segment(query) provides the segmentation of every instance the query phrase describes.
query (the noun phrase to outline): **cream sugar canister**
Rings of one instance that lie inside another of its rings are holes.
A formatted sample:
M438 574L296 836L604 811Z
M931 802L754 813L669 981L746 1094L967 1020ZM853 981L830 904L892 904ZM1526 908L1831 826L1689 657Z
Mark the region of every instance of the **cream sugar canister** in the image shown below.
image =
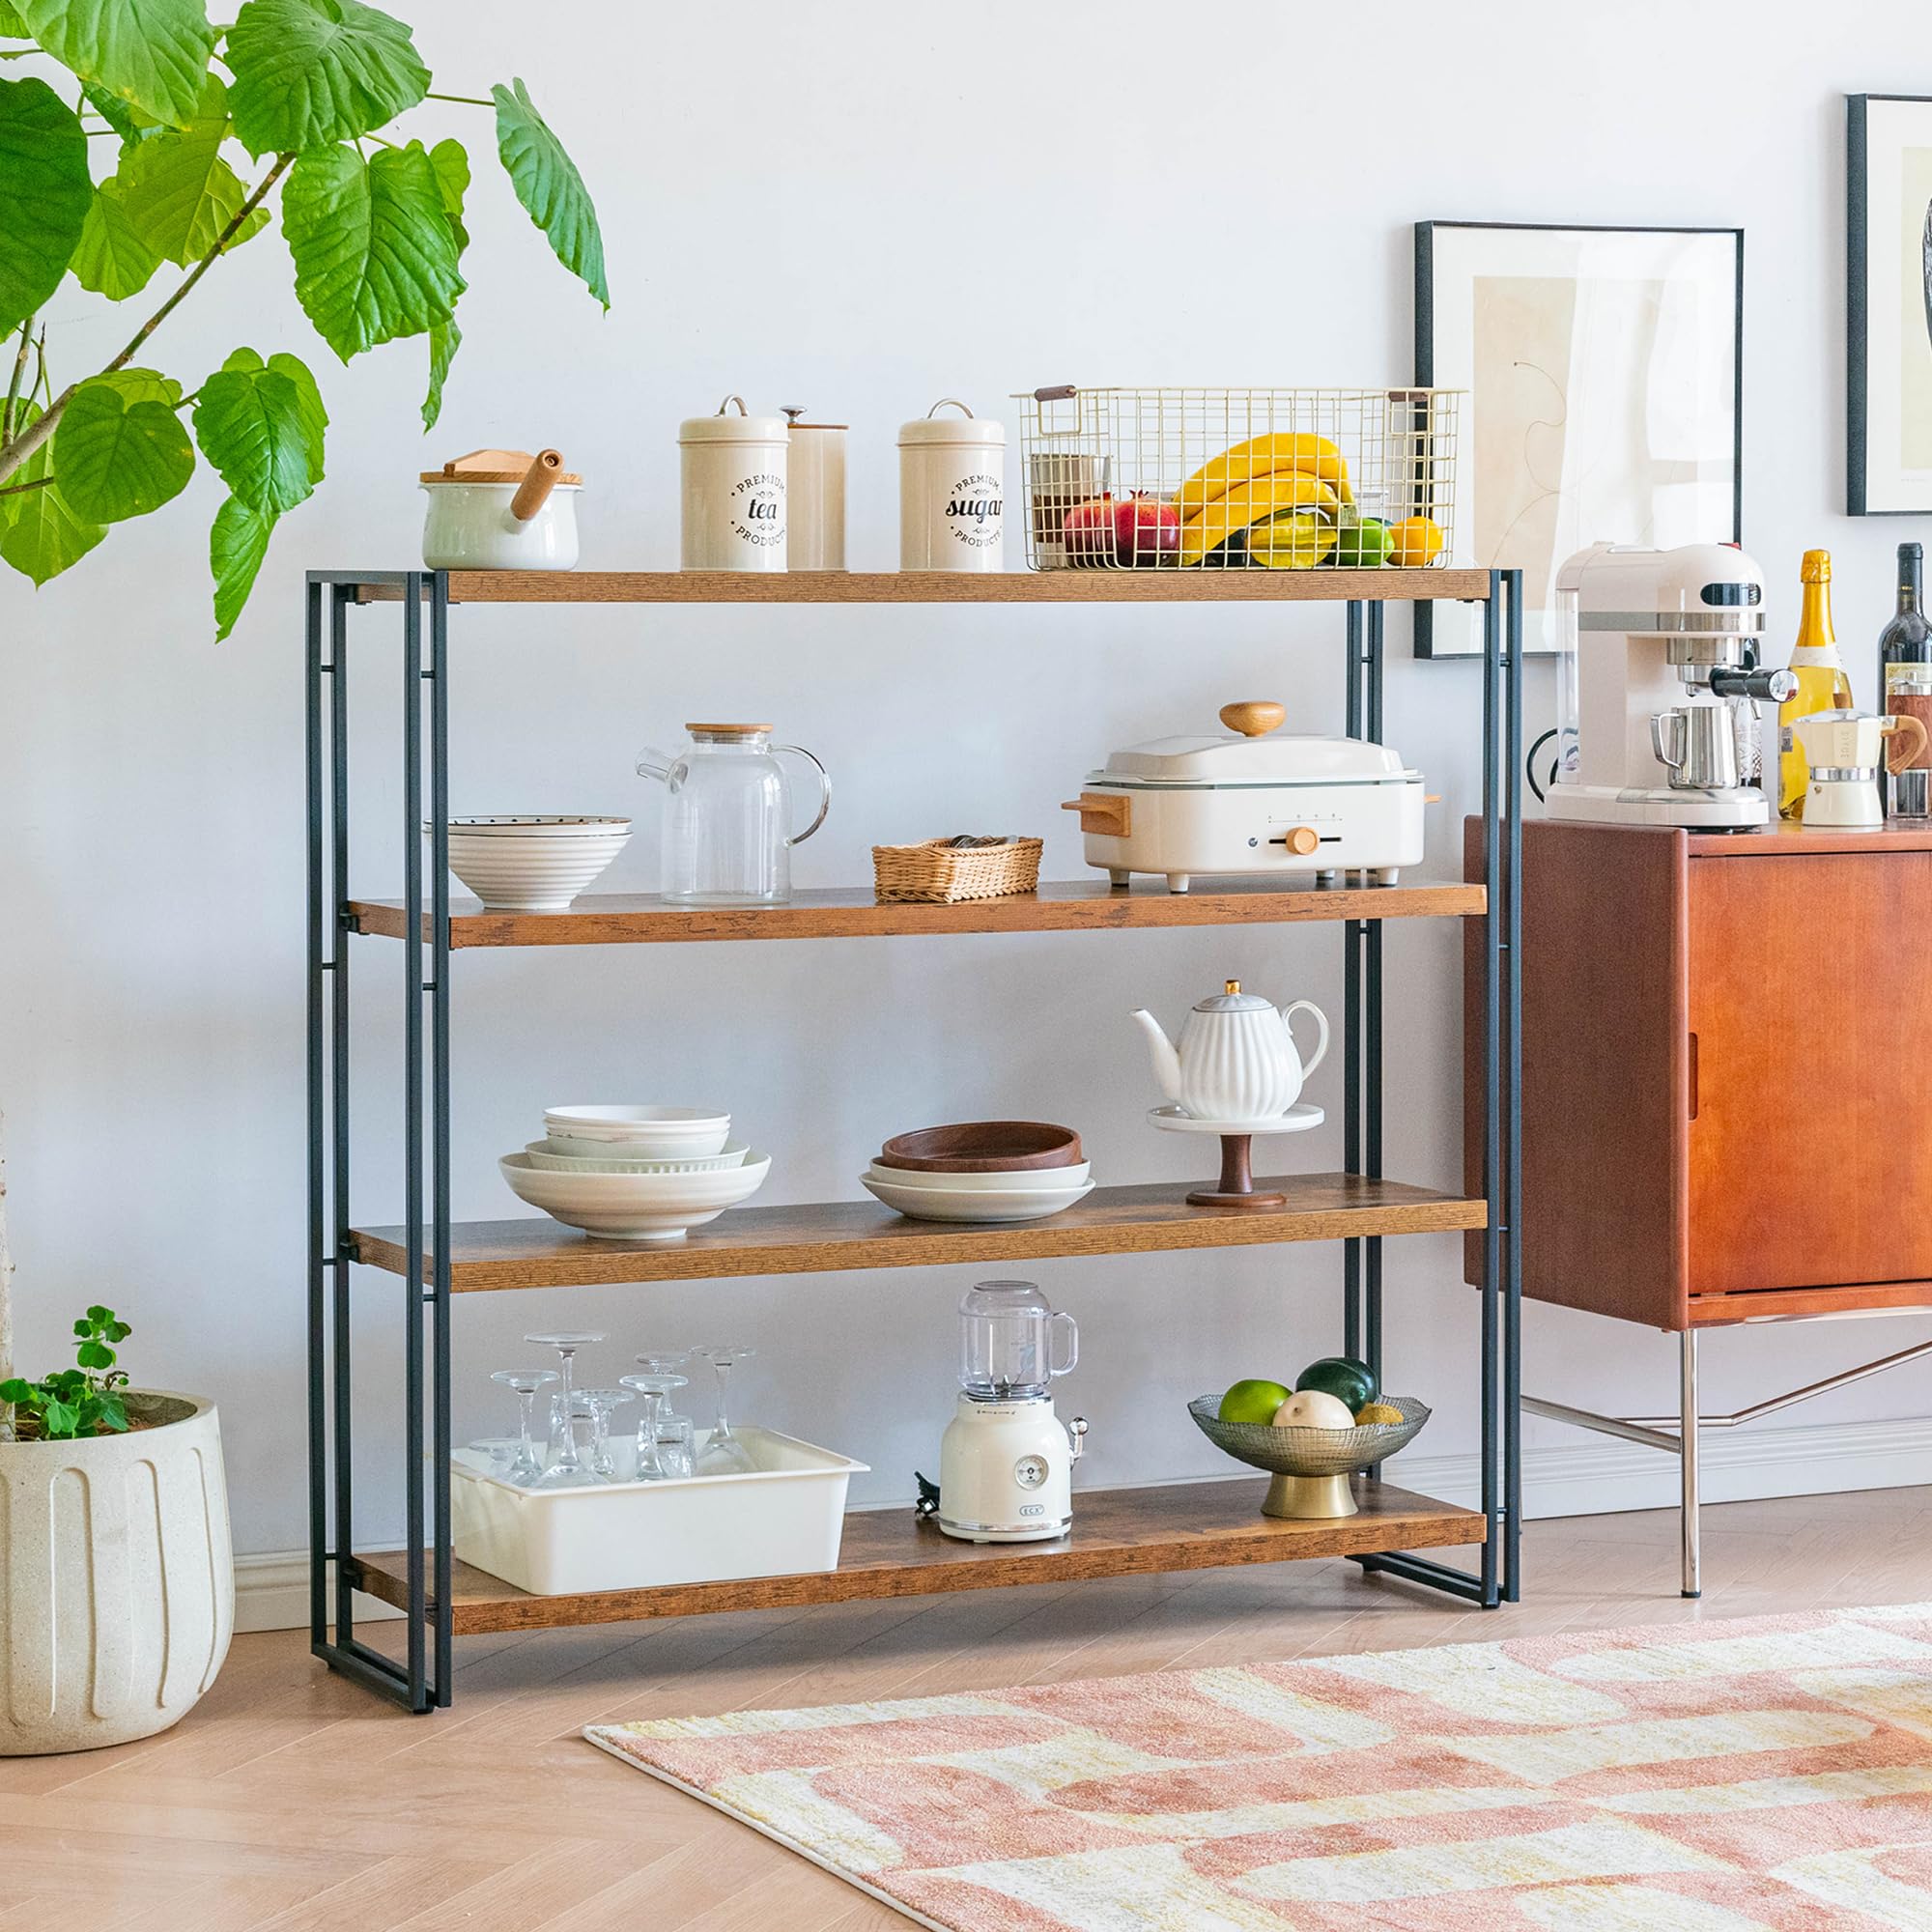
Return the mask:
M790 427L787 482L788 513L787 566L791 571L845 570L845 460L847 424L805 422L803 406L787 406L782 409Z
M679 430L681 484L681 566L687 569L785 571L788 557L787 525L788 434L784 417L749 414L742 397L730 395L713 415L684 419Z
M903 423L899 432L901 532L900 567L905 570L999 571L1004 565L1005 428L1000 422L975 417L964 404L949 398L936 403L925 417ZM961 412L956 417L938 414L946 408Z

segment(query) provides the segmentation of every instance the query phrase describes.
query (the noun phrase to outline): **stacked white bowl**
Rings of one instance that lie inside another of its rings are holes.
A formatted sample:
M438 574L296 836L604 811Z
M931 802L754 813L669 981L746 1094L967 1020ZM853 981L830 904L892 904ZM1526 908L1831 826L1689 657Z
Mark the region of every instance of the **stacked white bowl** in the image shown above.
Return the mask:
M908 1218L960 1222L1018 1221L1043 1218L1070 1208L1094 1188L1090 1169L1076 1133L1053 1123L1006 1121L963 1123L917 1131L889 1140L860 1181L878 1201Z
M491 814L451 819L448 831L449 870L492 911L551 912L565 910L612 862L631 837L631 820L626 817L528 814Z
M755 1194L769 1171L771 1157L730 1140L730 1115L704 1109L657 1106L584 1105L545 1110L546 1137L500 1160L499 1172L518 1198L591 1236L630 1241L676 1239Z

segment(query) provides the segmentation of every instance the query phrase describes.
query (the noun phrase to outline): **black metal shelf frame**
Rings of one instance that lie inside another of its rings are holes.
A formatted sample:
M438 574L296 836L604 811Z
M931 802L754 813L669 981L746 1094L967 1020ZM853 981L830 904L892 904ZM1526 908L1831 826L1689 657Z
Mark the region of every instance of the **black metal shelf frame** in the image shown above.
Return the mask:
M308 1126L307 1398L311 1650L331 1667L417 1713L451 1704L453 1692L450 1486L450 947L448 873L448 583L443 572L308 572L305 603L308 944L307 1086ZM357 1638L350 1557L354 1545L352 1335L350 819L348 613L367 588L401 593L404 930L400 951L404 1027L405 1224L403 1441L408 1597L401 1662ZM1520 1266L1515 1226L1520 1188L1520 1042L1521 630L1521 573L1492 570L1483 608L1483 837L1488 911L1483 920L1483 1194L1488 1206L1480 1293L1481 1509L1488 1532L1474 1572L1396 1550L1352 1558L1364 1569L1433 1587L1486 1608L1520 1596ZM1349 1173L1382 1178L1382 921L1351 918L1344 924L1344 1160ZM1384 706L1384 604L1353 599L1346 603L1348 734L1379 739ZM1383 1342L1382 1236L1344 1241L1344 1346L1380 1373Z

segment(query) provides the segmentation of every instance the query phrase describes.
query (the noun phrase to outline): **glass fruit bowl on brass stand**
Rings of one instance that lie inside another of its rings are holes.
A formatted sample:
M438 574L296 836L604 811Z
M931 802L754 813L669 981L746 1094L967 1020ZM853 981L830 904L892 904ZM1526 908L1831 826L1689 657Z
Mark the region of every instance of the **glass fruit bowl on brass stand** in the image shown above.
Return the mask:
M1292 1519L1335 1519L1359 1513L1348 1478L1389 1458L1411 1441L1429 1419L1432 1410L1413 1398L1383 1396L1378 1399L1402 1411L1402 1423L1332 1428L1222 1422L1217 1415L1221 1397L1208 1394L1188 1404L1189 1414L1211 1442L1236 1459L1273 1476L1261 1509L1265 1516Z

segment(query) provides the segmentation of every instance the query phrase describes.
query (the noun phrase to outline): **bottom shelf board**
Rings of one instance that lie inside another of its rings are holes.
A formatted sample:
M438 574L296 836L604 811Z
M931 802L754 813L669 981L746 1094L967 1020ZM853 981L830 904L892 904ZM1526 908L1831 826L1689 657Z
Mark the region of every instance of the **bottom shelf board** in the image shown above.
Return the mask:
M458 1635L817 1604L1345 1555L1482 1544L1487 1524L1480 1514L1365 1478L1353 1481L1360 1514L1337 1520L1283 1520L1261 1515L1265 1477L1076 1493L1073 1529L1052 1543L973 1545L951 1539L905 1508L853 1512L845 1520L839 1566L829 1572L549 1597L532 1595L460 1562L452 1569L453 1627ZM387 1552L353 1558L351 1580L361 1590L400 1608L409 1606L404 1553Z

